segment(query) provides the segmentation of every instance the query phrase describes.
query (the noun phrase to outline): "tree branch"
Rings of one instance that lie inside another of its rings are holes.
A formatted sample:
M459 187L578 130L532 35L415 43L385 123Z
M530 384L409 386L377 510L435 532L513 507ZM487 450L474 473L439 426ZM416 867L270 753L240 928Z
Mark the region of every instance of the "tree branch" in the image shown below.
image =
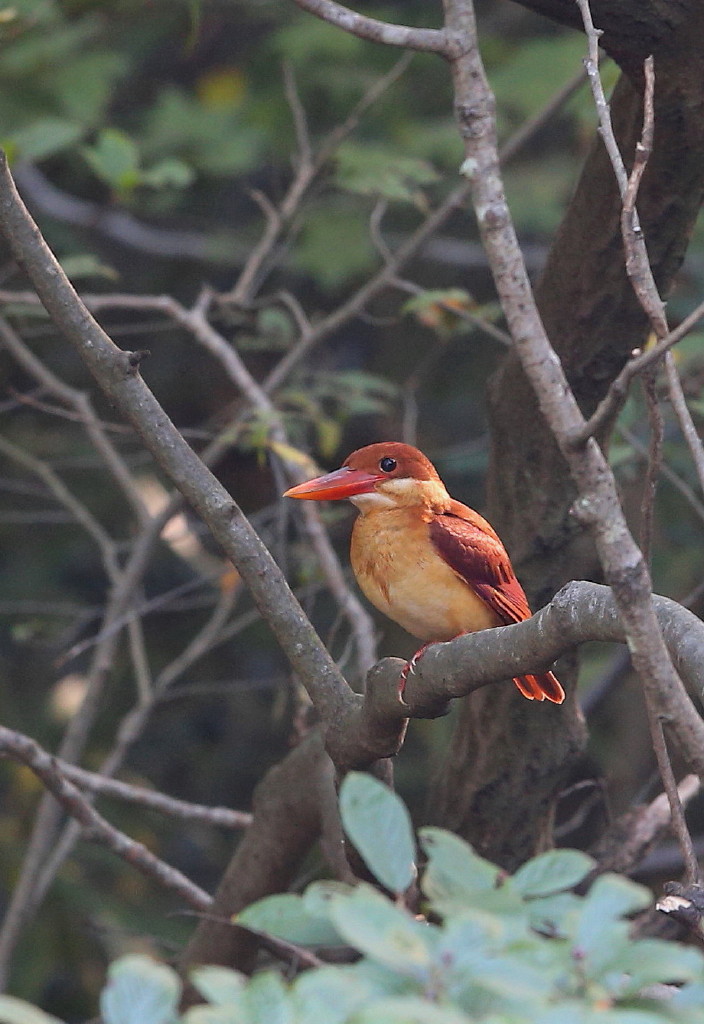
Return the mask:
M216 540L235 564L295 671L299 674L324 720L333 720L352 694L300 607L277 566L237 505L176 429L139 375L140 356L118 349L83 305L22 203L3 155L0 165L0 226L18 261L23 265L52 319L81 356L102 389L133 426L160 466L209 526Z
M407 718L436 717L446 712L448 700L463 697L488 684L530 672L542 672L581 643L593 640L627 642L627 633L619 615L617 600L609 587L580 580L564 586L547 606L522 623L465 635L450 642L431 645L418 660L400 699L399 676L404 663L398 659L383 659L368 673L365 693L327 733L326 744L337 768L366 767L375 760L395 754L402 743ZM680 604L656 595L652 606L668 650L688 689L674 672L671 685L660 692L659 714L677 741L679 751L692 771L704 772L704 724L687 691L699 695L704 688L704 623ZM550 709L535 707L533 714L550 714Z
M199 805L171 797L161 792L132 784L83 769L57 758L51 758L60 773L80 789L95 794L146 807L168 816L184 820L199 821L210 825L231 829L241 829L251 825L252 814L225 807Z
M141 843L137 842L118 830L105 819L85 800L80 791L60 770L56 759L29 737L0 726L0 750L6 755L25 764L41 781L63 807L83 828L83 837L106 847L160 885L177 893L183 899L198 910L208 910L212 904L211 897L177 870L159 859Z
M268 772L256 788L253 801L254 815L252 824L243 837L219 885L210 913L224 922L205 920L200 921L182 957L184 967L205 963L217 963L245 970L251 969L258 941L253 934L230 924L231 917L254 901L270 893L285 891L291 883L301 861L322 830L321 812L334 785L332 764L325 752L321 733L316 728L286 758Z
M599 117L600 131L608 152L622 199L621 225L626 271L635 293L657 339L664 339L669 333L666 311L655 281L636 208L638 191L652 151L655 126L654 98L655 88L655 74L653 56L646 57L643 68L643 124L640 138L637 142L631 172L627 174L624 161L618 148L598 69L598 45L601 32L595 28L588 0L577 0L588 39L589 55L586 65ZM679 842L685 864L687 881L691 884L700 881L700 871L680 800L659 713L658 696L646 684L644 693L650 731L659 771L670 804L673 830ZM644 380L652 436L643 513L644 561L649 565L653 502L663 438L663 424L655 391L655 370L651 368ZM679 381L669 381L677 399ZM683 424L687 427L688 415L685 411Z
M445 30L425 29L392 24L359 14L332 0L293 0L300 8L343 30L366 40L399 47L404 47L421 52L434 52L446 56L455 51L460 42Z
M609 871L628 874L636 868L671 825L672 821L670 803L667 794L662 792L649 804L631 809L617 819L606 831L589 851L599 863L598 873ZM695 775L687 775L678 786L680 800L683 805L688 803L698 795L701 789L701 780Z
M644 352L637 351L620 372L590 418L569 437L568 443L576 448L582 446L589 437L597 435L601 428L615 416L625 401L629 386L634 377L661 360L666 353L692 330L704 316L704 302L702 302L675 328L653 346Z

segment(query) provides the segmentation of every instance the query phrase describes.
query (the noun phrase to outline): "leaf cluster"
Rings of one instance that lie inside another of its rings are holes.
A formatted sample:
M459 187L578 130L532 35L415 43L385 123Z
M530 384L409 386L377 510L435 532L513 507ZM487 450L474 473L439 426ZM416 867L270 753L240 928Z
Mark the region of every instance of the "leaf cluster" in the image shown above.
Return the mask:
M646 908L652 899L648 890L614 874L601 875L583 897L571 892L594 868L591 858L576 850L555 850L535 857L510 876L476 854L463 840L439 828L421 828L423 915L415 916L402 904L401 895L414 880L417 850L408 812L400 799L368 775L352 773L342 785L340 805L344 827L388 895L367 884L314 883L302 894L273 895L249 907L237 919L238 925L303 946L349 946L360 955L353 964L318 966L288 982L271 969L249 977L215 965L196 968L190 980L206 1002L178 1015L182 987L176 972L143 956L129 955L113 963L100 1003L105 1024L300 1024L564 1024L661 1024L668 1021L695 1024L704 1009L704 958L699 951L659 939L632 940L627 917ZM9 1024L56 1024L56 1020L14 999L0 1002L0 1016Z
M363 371L347 370L310 372L294 378L289 386L281 389L277 396L277 405L283 416L288 436L294 444L314 443L316 449L325 459L333 458L338 451L346 426L353 417L389 414L398 399L398 387L381 376ZM263 454L272 447L270 436L271 419L267 414L255 413L250 418L240 439L241 447Z

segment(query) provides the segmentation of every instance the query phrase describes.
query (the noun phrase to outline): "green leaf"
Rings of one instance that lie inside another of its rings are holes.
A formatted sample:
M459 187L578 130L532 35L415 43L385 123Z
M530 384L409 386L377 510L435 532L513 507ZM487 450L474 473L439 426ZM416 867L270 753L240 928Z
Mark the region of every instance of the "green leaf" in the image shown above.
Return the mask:
M378 994L377 987L364 981L358 971L341 970L336 967L323 967L300 975L293 984L292 1001L299 1021L320 1024L345 1024L352 1013L373 1000Z
M279 974L272 971L267 971L253 976L246 989L245 1003L247 1024L294 1024L293 1010L288 991Z
M696 1009L704 1009L704 978L703 980L693 984L685 985L673 994L671 1004L677 1008Z
M411 202L417 198L419 186L435 182L439 176L433 167L426 161L413 157L405 156L401 153L385 147L347 142L337 150L337 183L345 190L367 195L380 196L387 199Z
M249 1019L245 1014L242 1001L218 1006L212 1005L201 1005L189 1008L183 1017L179 1019L183 1024L249 1024Z
M433 926L421 924L370 886L364 884L357 887L349 896L334 896L330 902L331 919L343 938L357 949L378 962L402 974L417 978L424 978L430 966L432 945L437 938L437 931Z
M354 892L356 887L347 883L335 880L325 880L309 884L302 897L306 911L312 916L329 920L331 900L336 896L349 896Z
M303 224L296 244L291 253L292 266L311 275L319 285L325 288L338 287L357 275L367 271L378 259L371 242L365 218L360 216L356 204L353 209L341 203L338 195L334 203L321 200L311 207Z
M340 811L344 828L370 870L384 887L395 893L404 892L415 876L415 843L410 815L403 801L386 786L367 773L351 772L346 777L340 789Z
M73 282L87 278L99 278L114 281L119 280L119 274L114 268L100 260L96 255L89 253L83 253L63 258L60 262L66 276Z
M123 132L113 128L106 128L99 133L95 146L84 146L82 151L84 157L96 175L113 189L120 191L126 191L135 187L140 181L140 158L136 144Z
M112 963L108 972L108 984L101 994L100 1005L101 1014L105 1024L170 1024L175 1020L181 992L181 984L175 972L170 968L147 957L139 955L128 955Z
M442 914L454 912L462 907L474 908L476 895L483 891L496 889L501 875L500 869L475 853L470 846L457 836L439 828L427 827L419 830L420 843L428 858L427 864L422 878L422 889L436 910Z
M228 968L212 965L197 967L190 975L190 980L198 991L209 1003L219 1005L236 1003L241 997L242 991L247 980L244 975Z
M178 188L186 188L195 180L195 172L192 167L182 160L172 157L163 160L140 173L140 184L155 188L163 188L167 187Z
M80 139L83 133L82 127L74 122L56 117L45 117L34 121L10 136L3 144L11 149L14 159L21 159L33 161L40 161L72 146Z
M149 163L160 159L177 157L190 167L210 175L232 175L250 170L256 163L261 143L260 130L244 122L238 112L228 109L211 109L191 94L174 86L166 86L160 93L155 103L146 114L143 131L140 137L141 148Z
M325 916L312 914L303 897L292 893L285 893L268 896L249 906L236 917L236 923L260 932L274 936L296 944L309 945L341 945L340 935Z
M455 288L447 288L445 289L426 289L406 301L401 308L402 313L422 312L429 308L435 307L439 304L444 304L456 308L462 309L475 308L476 304L469 293L465 289Z
M586 952L599 950L607 939L612 942L617 933L609 927L622 916L635 913L646 908L652 904L652 894L646 888L614 874L605 874L598 878L583 901L573 938L576 947Z
M527 903L528 917L532 928L553 935L565 935L565 922L568 916L575 917L578 913L583 903L582 899L569 892L564 892L542 898L532 899Z
M68 62L51 65L50 82L63 113L86 127L98 127L108 105L116 81L128 69L128 61L125 55L108 49L92 50L82 53L74 53Z
M379 1001L353 1015L348 1024L472 1024L472 1019L458 1009L447 1006L440 1006L435 1003L424 1000L419 997L408 996L408 997L393 998Z
M579 850L564 849L549 851L531 859L519 868L513 876L513 883L526 899L545 896L572 888L576 885L594 868L595 860Z
M619 974L610 987L614 996L621 998L639 993L644 987L660 983L671 984L700 980L704 973L704 958L699 950L656 939L644 939L628 943L613 964L613 970Z
M539 1013L530 1018L530 1024L665 1024L671 1018L663 1013L649 1011L644 1009L594 1008L576 1000L562 1002L557 1006ZM664 1003L663 1010L665 1011L668 1004ZM684 1024L685 1018L680 1018Z
M24 1001L8 995L0 995L0 1024L63 1024L59 1019Z

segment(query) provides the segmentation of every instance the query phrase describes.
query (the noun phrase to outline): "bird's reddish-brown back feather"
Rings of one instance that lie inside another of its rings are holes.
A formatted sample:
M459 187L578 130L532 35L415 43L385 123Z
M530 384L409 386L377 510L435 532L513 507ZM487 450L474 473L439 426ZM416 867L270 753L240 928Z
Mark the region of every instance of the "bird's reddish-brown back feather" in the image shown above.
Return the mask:
M497 534L486 520L473 510L452 499L449 511L434 516L429 525L430 539L437 552L447 563L497 615L506 624L521 622L532 615L524 590L515 575L510 559ZM552 672L518 677L513 680L528 699L549 700L560 704L564 698L564 691Z

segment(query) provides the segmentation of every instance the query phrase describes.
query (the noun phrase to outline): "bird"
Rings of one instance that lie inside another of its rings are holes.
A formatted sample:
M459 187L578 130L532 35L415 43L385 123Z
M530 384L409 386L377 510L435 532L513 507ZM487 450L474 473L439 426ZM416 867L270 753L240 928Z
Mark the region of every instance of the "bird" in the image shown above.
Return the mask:
M339 469L288 489L283 496L307 500L350 500L359 511L352 530L350 556L353 572L363 593L374 606L424 644L404 669L401 693L409 672L430 643L449 641L463 634L523 621L532 615L528 601L514 571L508 554L495 530L479 513L451 497L431 461L414 446L392 441L368 445L351 453ZM565 692L553 672L517 676L512 680L526 699L561 703Z

